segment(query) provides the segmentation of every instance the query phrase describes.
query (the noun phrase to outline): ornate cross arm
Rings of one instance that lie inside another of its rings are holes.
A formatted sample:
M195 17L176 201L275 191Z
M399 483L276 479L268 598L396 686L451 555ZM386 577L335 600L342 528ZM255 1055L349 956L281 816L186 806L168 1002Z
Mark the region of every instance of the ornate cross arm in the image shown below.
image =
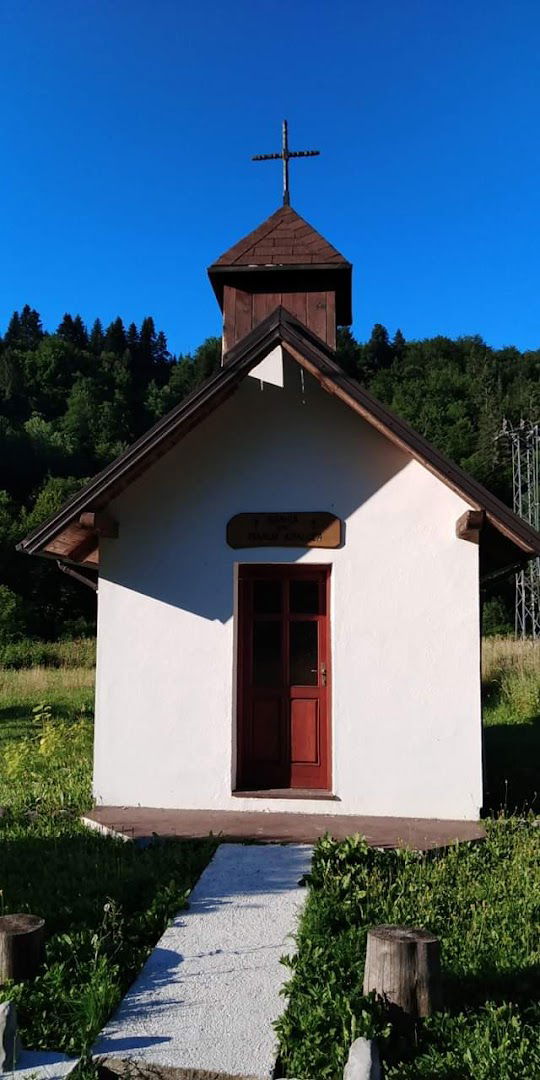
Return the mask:
M252 157L252 161L282 160L283 164L283 205L290 205L289 172L289 160L293 158L318 156L321 153L317 150L295 151L289 151L288 140L288 128L287 121L284 120L282 126L282 148L280 153L257 155Z

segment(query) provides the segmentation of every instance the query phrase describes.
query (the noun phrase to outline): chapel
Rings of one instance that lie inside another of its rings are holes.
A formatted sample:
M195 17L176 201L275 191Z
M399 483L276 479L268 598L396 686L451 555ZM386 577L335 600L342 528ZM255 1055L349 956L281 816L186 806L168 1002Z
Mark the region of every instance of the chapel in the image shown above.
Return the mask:
M518 566L540 553L540 534L344 373L336 353L336 330L352 322L352 264L287 204L214 261L207 274L224 318L221 367L18 545L21 551L57 561L83 575L98 574L98 609L94 789L98 805L301 812L476 820L482 808L482 727L480 677L480 590L482 579Z

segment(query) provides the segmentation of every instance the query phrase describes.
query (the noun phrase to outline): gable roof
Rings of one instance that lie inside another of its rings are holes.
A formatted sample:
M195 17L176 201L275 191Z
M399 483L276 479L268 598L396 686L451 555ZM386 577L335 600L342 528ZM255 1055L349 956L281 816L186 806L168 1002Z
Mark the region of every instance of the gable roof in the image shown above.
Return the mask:
M239 241L215 261L211 268L218 267L259 266L268 265L298 265L350 266L346 259L323 237L295 211L289 206L282 206L262 224Z
M481 544L488 555L483 569L499 569L540 554L540 534L495 496L446 457L406 423L381 404L355 380L347 375L336 362L334 351L282 307L278 307L227 353L222 367L90 481L55 514L35 529L16 546L20 551L96 568L99 560L99 526L92 520L127 486L227 399L253 367L278 345L315 378L326 391L336 396L396 445L417 460L485 517L486 527L480 534Z

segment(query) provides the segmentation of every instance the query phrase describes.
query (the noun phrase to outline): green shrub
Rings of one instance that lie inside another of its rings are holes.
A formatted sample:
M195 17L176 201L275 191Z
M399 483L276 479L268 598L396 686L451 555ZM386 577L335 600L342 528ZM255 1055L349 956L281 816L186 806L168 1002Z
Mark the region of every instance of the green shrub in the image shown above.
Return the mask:
M52 719L50 706L37 706L32 713L37 733L4 743L0 769L0 804L19 810L23 809L53 812L59 810L85 810L91 805L92 760L93 727L90 719L82 713L75 722Z
M15 641L21 636L24 623L23 604L19 596L7 587L7 586L0 584L0 647Z
M35 667L70 668L90 668L95 667L96 642L94 637L84 637L56 642L45 642L28 639L3 643L0 637L0 669L19 669Z
M482 604L482 634L487 637L494 635L508 635L512 633L513 628L509 614L508 607L500 597L491 597Z
M506 705L512 717L513 723L526 722L540 715L540 680L535 672L523 670L518 672L506 671L502 674L500 688L501 701Z

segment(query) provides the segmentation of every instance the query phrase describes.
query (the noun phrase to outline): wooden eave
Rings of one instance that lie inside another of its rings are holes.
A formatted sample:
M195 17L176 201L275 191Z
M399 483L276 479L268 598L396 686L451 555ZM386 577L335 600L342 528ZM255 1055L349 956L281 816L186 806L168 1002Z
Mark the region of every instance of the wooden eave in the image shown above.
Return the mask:
M229 363L211 376L132 444L117 458L94 477L53 515L16 545L21 553L39 555L73 564L96 568L99 563L99 534L94 530L92 551L83 550L92 534L79 523L82 513L101 511L155 461L165 454L232 394L248 371L280 342L280 313L282 309L278 308L245 338L243 354L235 363Z
M352 266L349 262L340 264L273 264L221 266L214 264L208 268L208 275L219 306L223 311L224 285L230 285L242 290L249 284L249 290L253 292L285 292L304 291L312 284L314 290L331 290L335 292L336 302L336 321L338 326L349 326L352 322Z
M540 554L540 534L518 516L500 500L441 453L404 421L396 416L342 370L335 360L335 352L283 308L278 307L225 355L223 366L94 478L56 513L17 545L19 551L95 567L99 557L99 533L82 527L80 520L83 513L102 511L118 494L233 394L243 379L276 345L281 344L287 354L311 374L328 393L334 395L406 453L418 461L465 500L473 511L483 511L485 524L479 534L480 551L485 573L498 569L491 557L486 561L482 538L491 538L491 549L496 550L495 561L508 566ZM94 540L92 551L84 546L90 544L90 535ZM497 545L492 541L497 533Z

